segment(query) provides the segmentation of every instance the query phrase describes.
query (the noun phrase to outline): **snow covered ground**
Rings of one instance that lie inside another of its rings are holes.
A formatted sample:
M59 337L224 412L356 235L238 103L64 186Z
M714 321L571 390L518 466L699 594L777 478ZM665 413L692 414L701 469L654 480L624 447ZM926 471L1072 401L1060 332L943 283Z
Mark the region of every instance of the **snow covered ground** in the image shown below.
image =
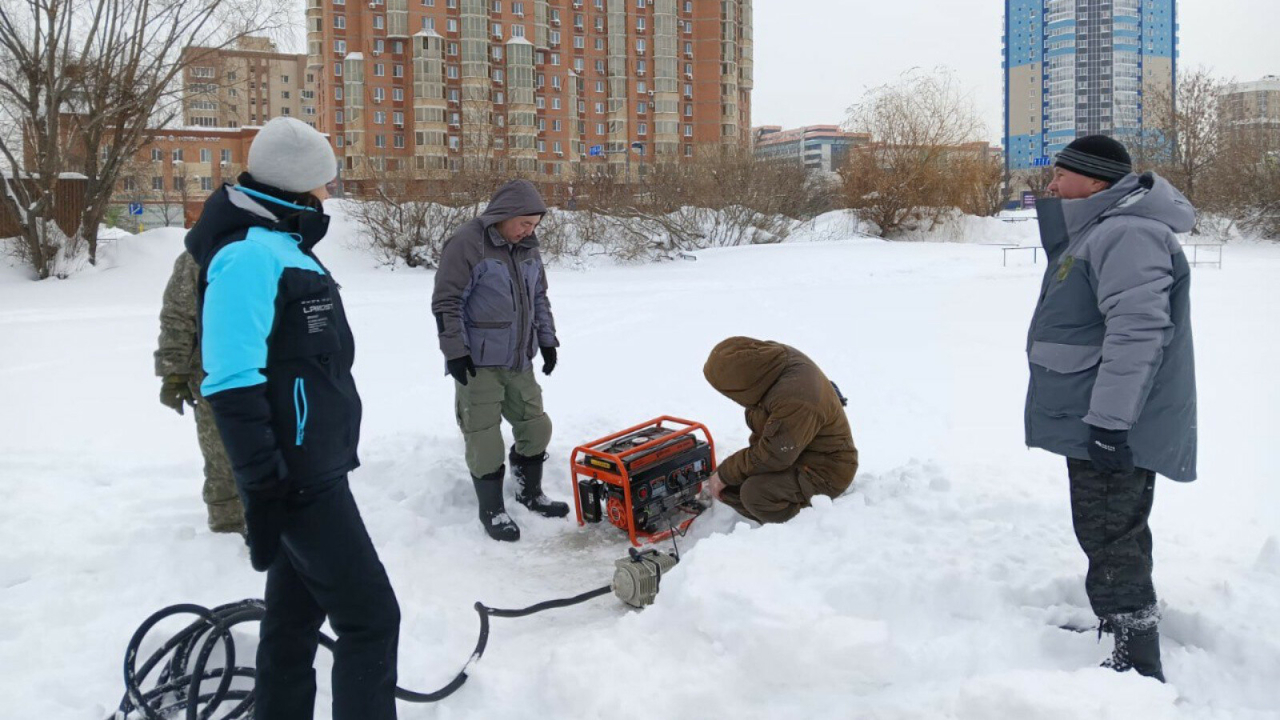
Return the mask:
M403 718L1247 718L1280 718L1280 474L1273 459L1280 428L1278 246L1231 246L1223 269L1196 269L1193 290L1201 410L1201 481L1188 485L1159 482L1154 517L1157 586L1165 609L1165 685L1096 668L1110 644L1056 626L1092 621L1083 589L1084 558L1072 536L1062 460L1023 447L1024 337L1042 269L1022 253L1005 269L996 246L849 239L706 251L690 262L550 271L551 293L563 344L556 374L541 381L556 429L547 481L553 495L569 499L568 454L574 445L665 412L706 422L724 452L746 442L740 410L706 386L700 371L708 349L725 336L744 334L791 343L815 358L844 389L863 465L851 494L805 511L786 526L754 527L720 506L697 522L654 607L637 613L608 597L523 620L495 620L488 651L463 690L437 706L400 705ZM159 230L111 242L103 266L66 281L28 282L18 270L0 269L0 713L16 719L103 718L120 699L122 651L138 622L163 605L187 601L209 606L262 594L239 539L206 531L193 422L159 405L152 363L161 295L182 231ZM451 678L473 648L477 625L472 603L517 607L605 585L627 544L613 528L538 519L511 503L525 538L515 546L488 541L478 523L428 307L430 272L380 269L344 244L352 229L340 222L319 251L341 281L358 344L356 373L366 408L361 467L351 483L403 607L400 685L430 691ZM1013 223L997 240L1031 243L1035 223ZM323 668L318 717L328 718L328 681ZM254 648L252 632L238 642L243 654Z

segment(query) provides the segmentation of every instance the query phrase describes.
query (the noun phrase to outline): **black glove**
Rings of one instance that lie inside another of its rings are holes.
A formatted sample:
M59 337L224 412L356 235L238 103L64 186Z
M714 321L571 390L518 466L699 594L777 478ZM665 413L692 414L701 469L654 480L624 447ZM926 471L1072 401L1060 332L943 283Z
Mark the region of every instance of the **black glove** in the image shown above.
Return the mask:
M160 393L160 402L166 406L177 411L180 415L184 414L184 404L194 407L195 403L194 395L190 386L191 376L183 374L170 374L163 377Z
M1089 455L1095 469L1102 473L1123 474L1131 474L1135 469L1132 450L1127 441L1128 430L1112 430L1090 426L1090 438L1088 448Z
M453 377L458 383L464 386L468 385L468 376L473 377L477 374L471 356L467 355L458 358L447 360L447 373Z
M540 347L540 352L544 362L542 369L543 375L550 375L554 369L557 363L557 348L549 346Z
M250 490L245 490L243 494L246 529L246 541L249 548L251 564L256 571L266 571L274 562L279 550L281 531L284 523L285 509L285 483L280 480L273 480Z

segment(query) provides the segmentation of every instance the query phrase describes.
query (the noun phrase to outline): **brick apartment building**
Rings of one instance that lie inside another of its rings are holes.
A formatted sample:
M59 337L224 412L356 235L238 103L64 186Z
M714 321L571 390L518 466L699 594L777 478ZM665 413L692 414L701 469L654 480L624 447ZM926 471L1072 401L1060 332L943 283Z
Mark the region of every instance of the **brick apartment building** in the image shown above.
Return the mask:
M233 48L188 47L184 49L182 59L187 65L183 77L184 125L191 127L228 128L262 125L275 116L291 116L315 125L317 114L315 101L317 74L308 70L306 55L280 53L268 38L247 37L239 40Z
M441 178L466 167L490 167L567 179L586 171L621 173L629 158L637 168L654 159L687 159L710 148L749 148L752 75L752 0L307 0L308 70L316 78L317 128L333 137L345 179L359 180L398 170L419 178Z

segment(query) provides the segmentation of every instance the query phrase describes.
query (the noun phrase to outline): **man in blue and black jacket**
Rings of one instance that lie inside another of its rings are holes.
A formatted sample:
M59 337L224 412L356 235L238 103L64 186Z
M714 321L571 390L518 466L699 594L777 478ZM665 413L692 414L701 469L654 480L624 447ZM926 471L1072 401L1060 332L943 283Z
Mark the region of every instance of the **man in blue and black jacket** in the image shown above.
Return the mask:
M254 568L267 571L266 607L257 659L256 716L273 720L312 718L315 690L313 663L320 627L327 616L338 638L333 665L333 716L336 720L393 718L399 614L395 595L349 490L347 474L356 467L361 405L351 372L355 350L336 282L312 251L329 226L321 201L338 165L326 138L304 123L282 116L264 126L249 149L249 172L211 195L185 243L201 267L199 292L203 362L207 376L200 389L211 406L245 506L248 544Z

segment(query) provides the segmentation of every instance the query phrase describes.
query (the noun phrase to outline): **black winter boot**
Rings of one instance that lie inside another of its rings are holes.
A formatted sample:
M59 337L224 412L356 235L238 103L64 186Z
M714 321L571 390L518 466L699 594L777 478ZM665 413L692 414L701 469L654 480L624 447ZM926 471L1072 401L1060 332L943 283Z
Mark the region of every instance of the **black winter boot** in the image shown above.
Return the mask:
M544 453L532 457L519 455L512 446L509 456L516 484L516 498L522 505L539 514L549 518L560 518L568 515L568 503L549 500L542 492L541 487L544 463L548 456Z
M479 518L487 533L492 539L503 541L518 541L520 536L519 528L505 510L503 495L503 482L505 467L500 466L498 470L482 477L472 476L479 504Z
M1111 657L1103 661L1102 666L1121 672L1134 669L1141 675L1165 682L1160 655L1158 626L1152 623L1135 626L1122 624L1113 618L1109 620L1104 618L1104 622L1108 622L1114 638L1114 649Z

